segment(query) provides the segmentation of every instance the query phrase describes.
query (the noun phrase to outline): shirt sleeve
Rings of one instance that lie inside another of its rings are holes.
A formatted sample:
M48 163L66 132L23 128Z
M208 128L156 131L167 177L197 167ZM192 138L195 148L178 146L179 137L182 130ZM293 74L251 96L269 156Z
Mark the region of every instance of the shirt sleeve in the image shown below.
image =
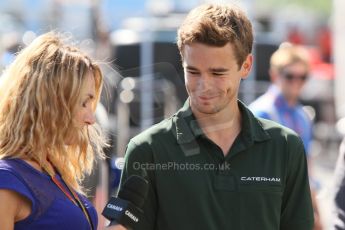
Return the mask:
M22 180L13 173L7 170L0 169L0 189L6 189L14 191L25 197L31 201L32 205L33 208L35 203L34 201L34 198L30 190L25 184Z
M306 134L302 135L302 139L304 144L307 156L307 159L310 155L310 146L313 139L313 123L309 115L302 109L302 113L303 112L301 122L303 122L301 126L302 126L303 131Z
M148 180L149 184L149 188L146 200L142 209L143 211L143 218L139 222L136 228L132 230L143 230L141 229L149 230L153 230L155 227L157 207L157 198L155 186L155 180L154 171L150 170L145 170L145 165L153 163L153 158L151 148L145 143L138 145L131 140L127 146L125 158L125 163L121 178L120 186L132 175L136 175L141 176Z
M285 188L283 194L281 217L281 223L280 230L288 230L292 229L297 230L312 230L314 222L313 211L308 176L308 171L305 153L302 141L299 137L292 135L287 138L288 147L287 145L288 150L287 175L285 182Z

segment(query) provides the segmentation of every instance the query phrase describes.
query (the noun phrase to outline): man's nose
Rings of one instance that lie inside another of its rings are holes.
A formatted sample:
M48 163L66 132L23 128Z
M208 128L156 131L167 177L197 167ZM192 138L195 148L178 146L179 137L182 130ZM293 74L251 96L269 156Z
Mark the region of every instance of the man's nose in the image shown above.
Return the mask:
M207 74L204 74L200 76L198 84L198 89L204 91L209 90L207 89L211 88L212 84L212 77Z

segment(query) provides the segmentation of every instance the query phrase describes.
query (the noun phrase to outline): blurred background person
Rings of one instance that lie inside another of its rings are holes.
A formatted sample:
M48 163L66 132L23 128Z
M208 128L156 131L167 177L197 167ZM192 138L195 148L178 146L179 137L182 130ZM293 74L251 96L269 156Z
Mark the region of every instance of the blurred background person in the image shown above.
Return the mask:
M278 49L271 55L270 64L269 75L272 83L267 92L251 103L249 107L256 116L275 121L295 131L302 139L309 162L308 162L310 166L310 147L312 139L312 121L310 116L299 102L299 98L302 89L309 76L309 57L307 51L301 46L293 45L289 43L282 43ZM314 229L322 229L319 214L315 197L315 189L312 189L312 194L315 217L315 224Z
M270 60L270 66L269 75L272 83L267 92L250 104L250 108L254 114L260 117L273 120L290 128L299 134L303 141L307 155L309 153L310 145L312 138L312 121L299 102L299 97L302 89L305 83L308 79L309 71L308 55L305 50L298 46L291 45L290 43L283 43L276 52L274 52Z
M84 195L84 189L79 185L85 174L91 172L94 159L103 156L102 148L106 143L100 131L94 126L95 120L94 112L101 93L103 79L99 66L86 55L74 46L69 46L62 36L52 32L37 37L29 46L22 50L6 71L0 88L0 229L96 229L98 221L96 211Z

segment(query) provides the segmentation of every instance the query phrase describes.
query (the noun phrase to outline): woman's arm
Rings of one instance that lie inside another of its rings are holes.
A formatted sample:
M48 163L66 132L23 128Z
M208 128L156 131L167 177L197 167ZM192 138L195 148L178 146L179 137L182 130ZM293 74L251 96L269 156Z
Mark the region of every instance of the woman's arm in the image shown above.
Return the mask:
M29 213L27 213L27 209L25 207L25 201L23 204L23 200L26 199L20 195L16 192L10 190L4 189L0 189L0 225L2 230L13 230L14 228L14 224L15 222L25 218L30 214L30 211L31 207L29 207ZM22 206L24 203L24 207Z

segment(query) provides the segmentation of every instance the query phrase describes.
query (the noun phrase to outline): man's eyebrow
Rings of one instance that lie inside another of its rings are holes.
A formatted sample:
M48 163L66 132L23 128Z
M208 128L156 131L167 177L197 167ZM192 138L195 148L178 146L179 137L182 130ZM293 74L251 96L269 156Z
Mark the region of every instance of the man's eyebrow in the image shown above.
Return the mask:
M215 68L210 68L209 71L212 72L219 72L217 73L222 72L228 72L229 70L229 69L221 67L217 67ZM186 66L185 68L189 70L199 71L196 67L190 66Z
M195 67L191 66L186 66L186 69L193 70L199 70Z
M220 68L210 68L210 71L213 72L226 72L230 70L222 67L218 67Z

